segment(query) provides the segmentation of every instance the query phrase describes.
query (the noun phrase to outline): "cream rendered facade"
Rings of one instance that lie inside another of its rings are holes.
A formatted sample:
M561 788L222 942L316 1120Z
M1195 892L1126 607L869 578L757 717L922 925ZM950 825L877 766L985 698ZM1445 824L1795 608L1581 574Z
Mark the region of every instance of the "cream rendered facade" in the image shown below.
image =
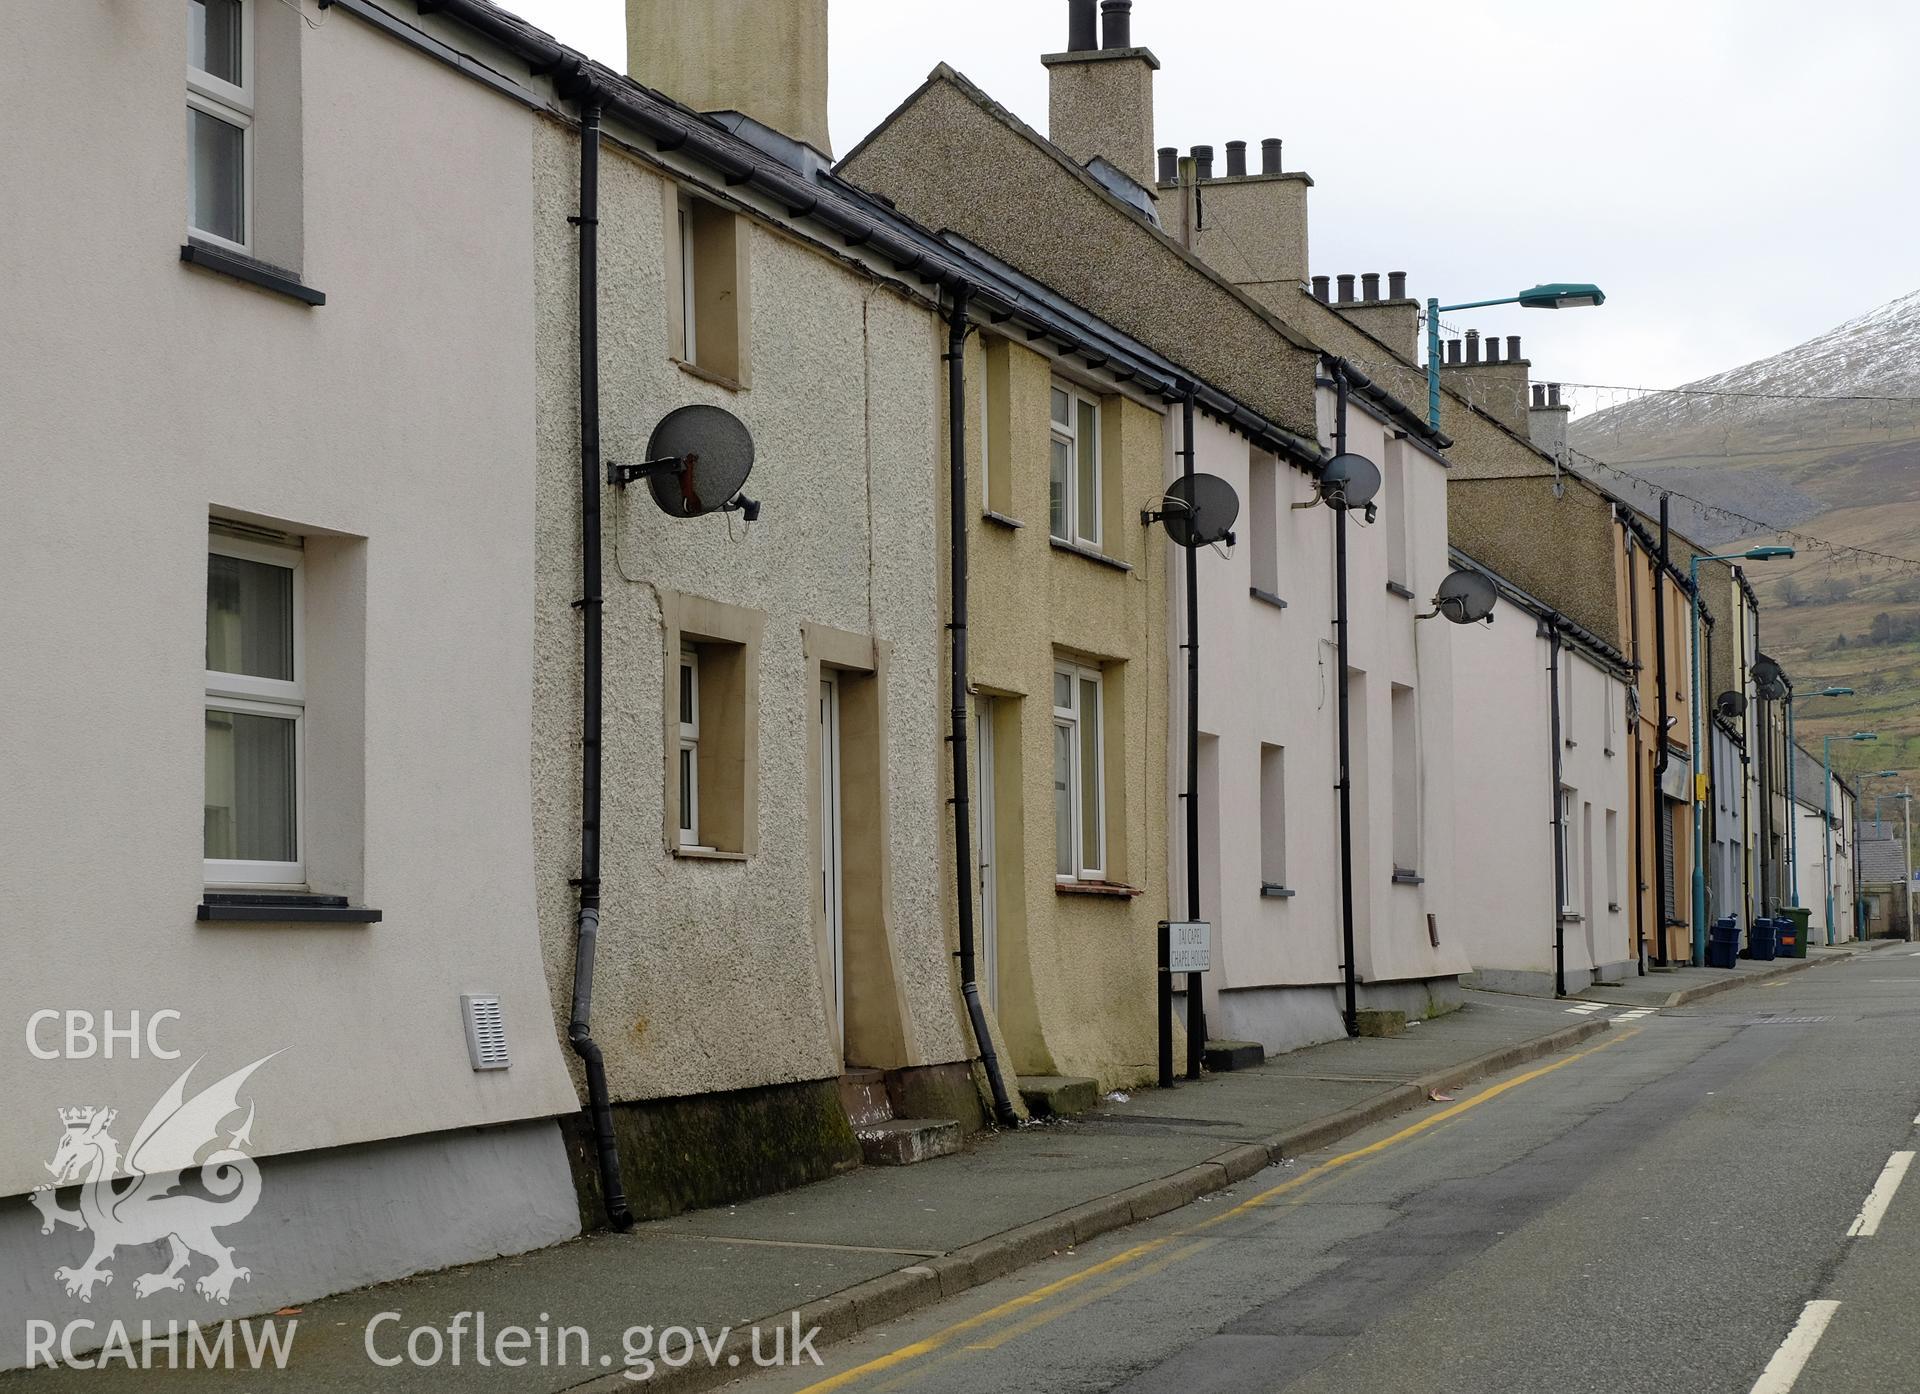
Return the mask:
M1598 980L1616 980L1638 970L1630 954L1630 749L1627 742L1628 680L1622 658L1571 627L1563 616L1504 585L1492 625L1465 629L1455 639L1457 823L1472 834L1455 839L1456 907L1477 987L1542 994L1577 994Z
M0 164L0 250L12 352L0 388L7 438L0 518L1 667L0 840L8 970L0 984L7 1119L1 1143L0 1268L6 1310L48 1320L206 1318L207 1301L189 1287L134 1303L135 1256L85 1306L50 1277L86 1257L86 1234L63 1227L47 1238L22 1193L46 1180L66 1108L115 1109L121 1145L190 1061L196 1088L266 1057L244 1087L262 1179L258 1209L226 1234L254 1276L235 1285L223 1316L268 1310L362 1283L551 1243L579 1229L556 1116L577 1107L552 1022L537 933L533 817L535 331L533 125L525 110L391 40L344 9L252 0L255 195L248 241L324 306L188 263L187 4L76 0L19 11L0 69L19 103ZM303 751L299 842L307 888L381 913L378 922L203 921L210 523L224 519L299 565ZM462 994L499 996L511 1066L476 1071L462 1026ZM100 1049L68 1048L64 1025L89 1012ZM0 1335L0 1365L25 1359L19 1322Z

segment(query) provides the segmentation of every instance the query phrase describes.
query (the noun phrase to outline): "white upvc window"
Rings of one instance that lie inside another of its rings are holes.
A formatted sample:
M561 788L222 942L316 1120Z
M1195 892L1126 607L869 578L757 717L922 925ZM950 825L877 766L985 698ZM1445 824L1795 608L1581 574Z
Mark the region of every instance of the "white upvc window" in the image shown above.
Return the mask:
M678 686L679 747L678 760L679 806L679 842L684 847L700 847L699 826L699 747L700 735L699 670L697 649L687 646L682 649L678 666Z
M1101 492L1099 403L1069 383L1055 379L1051 394L1050 533L1056 539L1096 547L1101 544Z
M206 639L204 851L207 884L300 887L305 881L302 824L304 718L303 575L299 549L214 534L209 540Z
M1102 677L1097 669L1062 663L1055 668L1053 683L1054 762L1053 767L1056 832L1056 877L1061 880L1097 881L1104 879L1106 864L1106 821L1104 775L1104 726Z
M698 362L695 216L691 199L683 193L678 200L678 225L681 313L683 331L682 360L689 363Z
M188 174L189 234L243 253L251 251L253 214L254 30L253 0L188 0L188 58L186 76Z
M1561 914L1574 915L1577 901L1575 878L1575 866L1572 854L1572 834L1576 803L1575 790L1562 786L1559 792L1558 813L1555 832L1557 854L1560 859L1562 891Z

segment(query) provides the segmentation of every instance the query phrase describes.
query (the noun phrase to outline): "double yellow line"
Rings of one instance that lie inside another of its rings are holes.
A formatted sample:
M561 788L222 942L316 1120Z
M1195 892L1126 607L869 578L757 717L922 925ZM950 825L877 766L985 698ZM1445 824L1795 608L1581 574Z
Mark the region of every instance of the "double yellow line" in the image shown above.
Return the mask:
M990 1349L1102 1296L1099 1291L1044 1315L1032 1310L1092 1280L1129 1267L1216 1226L1259 1209L1338 1170L1387 1151L1496 1098L1637 1035L1640 1027L1612 1033L1601 1043L1515 1077L1493 1084L1470 1098L1428 1115L1381 1140L1336 1156L1216 1214L1158 1238L1148 1240L841 1373L806 1387L798 1394L829 1394L863 1379L892 1370L943 1350L959 1339L1002 1320L1027 1314L1013 1329L979 1345ZM1206 1247L1205 1241L1185 1245L1152 1266L1153 1272Z

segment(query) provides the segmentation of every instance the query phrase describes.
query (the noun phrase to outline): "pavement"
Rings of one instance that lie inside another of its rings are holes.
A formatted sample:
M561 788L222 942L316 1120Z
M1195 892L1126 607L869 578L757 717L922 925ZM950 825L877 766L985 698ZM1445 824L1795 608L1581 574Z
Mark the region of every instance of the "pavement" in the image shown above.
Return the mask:
M213 1390L557 1391L576 1388L629 1389L645 1373L648 1387L687 1389L718 1384L774 1347L819 1351L1052 1261L1112 1232L1184 1210L1407 1111L1443 1109L1430 1096L1571 1048L1607 1031L1611 1006L1574 1016L1555 1000L1470 992L1461 1011L1413 1025L1402 1036L1331 1042L1178 1088L1111 1096L1089 1115L974 1138L962 1153L904 1168L867 1168L801 1189L506 1258L339 1295L275 1315L281 1326L298 1321L284 1368L167 1370L166 1384ZM154 1387L161 1374L115 1363L96 1370L44 1369L0 1375L3 1394ZM531 1333L514 1366L476 1358L474 1329L485 1320L484 1350L510 1325ZM709 1349L681 1364L701 1333Z
M822 1366L757 1372L730 1387L742 1394L1000 1394L1004 1391L1122 1390L1127 1394L1426 1394L1439 1389L1491 1394L1674 1394L1909 1394L1920 1381L1920 1325L1910 1317L1920 1284L1920 1174L1899 1181L1920 1140L1920 950L1909 944L1834 956L1822 971L1751 971L1728 990L1680 1007L1601 1006L1613 1027L1572 1048L1268 1169L1216 1194L879 1326L824 1351Z

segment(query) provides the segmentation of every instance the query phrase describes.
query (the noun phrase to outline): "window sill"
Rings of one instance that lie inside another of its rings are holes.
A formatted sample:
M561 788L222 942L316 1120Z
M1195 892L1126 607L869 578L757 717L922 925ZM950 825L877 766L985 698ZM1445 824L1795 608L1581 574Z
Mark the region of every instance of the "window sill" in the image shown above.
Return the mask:
M1424 884L1424 877L1414 870L1405 868L1395 867L1391 877L1393 884L1416 886Z
M1066 541L1056 537L1049 537L1050 545L1055 550L1070 553L1095 563L1123 572L1130 572L1134 569L1130 564L1107 555L1095 549L1078 543Z
M1560 914L1559 921L1564 924L1583 924L1585 918L1581 913L1567 911Z
M671 359L680 370L697 379L716 385L733 392L743 392L747 390L746 383L705 368L693 362L678 358Z
M1284 610L1288 606L1288 602L1278 595L1258 587L1249 587L1249 593L1252 598L1270 606Z
M1142 888L1109 882L1055 880L1056 893L1064 895L1076 895L1122 899L1131 899L1144 893Z
M1390 580L1385 583L1385 589L1389 593L1409 601L1414 600L1414 592L1408 587L1398 582Z
M1297 891L1283 885L1262 882L1261 893L1262 898L1290 898L1297 895Z
M228 893L206 892L197 909L197 921L205 922L275 924L292 923L372 924L382 921L383 914L380 910L349 905L343 896L261 893Z
M1024 529L1024 523L1014 518L991 509L984 509L981 515L984 520L1011 530Z
M304 285L297 276L249 256L197 241L192 240L180 246L180 261L227 276L314 307L326 304L326 294Z
M673 856L681 859L738 862L744 862L748 859L747 854L743 852L698 847L676 846L670 849Z

